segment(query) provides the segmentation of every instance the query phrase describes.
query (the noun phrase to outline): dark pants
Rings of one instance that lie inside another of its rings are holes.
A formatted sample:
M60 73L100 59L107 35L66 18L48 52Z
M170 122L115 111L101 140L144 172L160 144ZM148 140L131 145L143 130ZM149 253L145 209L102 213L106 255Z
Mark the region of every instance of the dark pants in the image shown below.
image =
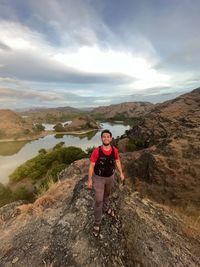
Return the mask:
M111 190L114 185L114 180L115 178L114 173L112 176L108 177L99 176L95 174L94 173L93 180L93 186L95 193L95 195L94 210L95 223L100 225L102 218L102 212L107 210L109 207L109 198L111 191Z

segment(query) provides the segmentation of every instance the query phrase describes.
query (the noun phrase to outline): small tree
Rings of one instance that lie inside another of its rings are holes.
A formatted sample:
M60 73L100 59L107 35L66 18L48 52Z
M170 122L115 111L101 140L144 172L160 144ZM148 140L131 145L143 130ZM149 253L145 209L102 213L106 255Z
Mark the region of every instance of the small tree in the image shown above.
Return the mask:
M48 152L43 148L37 151L40 153L46 154Z
M64 146L65 142L62 141L58 143L52 148L54 149L52 150L59 149Z
M44 131L45 129L45 128L42 124L38 123L34 125L34 130L38 132Z
M62 124L63 123L58 123L53 127L56 132L64 132L65 130Z

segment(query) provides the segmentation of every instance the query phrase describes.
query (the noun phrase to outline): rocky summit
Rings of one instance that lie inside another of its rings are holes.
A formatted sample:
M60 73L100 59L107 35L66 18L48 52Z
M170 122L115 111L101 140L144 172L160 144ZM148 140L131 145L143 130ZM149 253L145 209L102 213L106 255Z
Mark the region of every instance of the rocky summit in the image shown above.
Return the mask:
M132 185L131 177L127 177L125 185L120 184L117 174L115 184L111 197L112 202L118 216L115 221L106 214L103 218L100 237L96 238L91 233L94 220L93 213L93 203L94 191L87 189L87 172L89 164L89 159L83 159L73 163L60 174L59 181L55 184L32 204L20 201L3 206L0 210L0 266L35 267L43 266L64 267L78 267L128 266L132 267L137 266L200 266L200 242L199 236L195 234L189 226L164 206L157 204L147 198L142 198ZM128 162L131 154L124 154Z

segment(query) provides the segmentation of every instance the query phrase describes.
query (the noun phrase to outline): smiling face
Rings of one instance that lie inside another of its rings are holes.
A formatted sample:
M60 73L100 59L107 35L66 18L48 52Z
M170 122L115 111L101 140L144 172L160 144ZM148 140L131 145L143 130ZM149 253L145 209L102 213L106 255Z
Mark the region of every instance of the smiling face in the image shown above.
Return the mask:
M112 140L112 138L109 133L103 133L102 137L101 138L102 142L104 146L109 146Z

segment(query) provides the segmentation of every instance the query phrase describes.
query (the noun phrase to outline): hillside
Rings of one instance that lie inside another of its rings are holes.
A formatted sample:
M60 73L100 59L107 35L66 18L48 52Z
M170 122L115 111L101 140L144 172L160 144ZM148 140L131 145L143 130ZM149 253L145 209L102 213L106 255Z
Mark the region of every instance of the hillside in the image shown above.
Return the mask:
M2 109L1 111L0 109L0 119L1 117L0 124L0 138L4 138L15 137L32 133L33 131L32 127L32 123L30 121L24 120L21 116L14 112L10 110L6 109Z
M60 121L65 122L63 121L69 120L80 115L80 114L84 114L88 112L71 107L58 107L56 108L40 108L32 109L28 111L24 112L20 112L21 115L24 115L30 117L34 121L42 123L43 122L54 123Z
M117 211L117 221L113 221L107 216L103 217L101 236L97 239L91 235L93 223L93 212L92 208L94 192L86 187L87 174L89 159L83 159L73 163L60 174L60 181L53 186L32 204L28 204L23 201L18 201L0 208L0 216L1 220L0 229L1 242L0 247L0 256L1 266L18 266L35 267L50 266L54 267L69 266L78 267L82 266L93 267L114 266L118 267L151 266L176 266L183 267L200 265L200 248L199 235L182 220L165 207L161 206L146 198L141 198L131 185L131 179L127 176L127 182L124 187L116 181L115 190L112 195L112 200Z
M119 142L120 151L126 151L126 144L139 139L144 143L150 146L139 151L133 152L131 160L127 163L126 167L132 179L135 186L143 195L147 195L151 197L155 200L162 203L181 206L189 211L193 210L194 213L198 214L200 205L200 116L200 87L189 93L180 96L174 99L158 104L144 117L143 121L128 131L126 133Z
M145 117L145 119L141 125L135 127L131 132L132 135L137 136L143 139L148 140L153 143L158 143L162 138L175 137L180 137L190 133L191 132L198 134L199 130L200 122L200 88L198 88L189 93L184 94L172 100L166 101L160 104L156 104L152 109Z
M124 103L116 104L107 106L103 106L93 109L92 113L98 117L101 117L105 119L115 118L118 119L122 119L136 117L140 117L144 115L150 111L154 106L154 104L147 102L126 102Z
M41 122L39 123L45 122L54 123L59 121L63 121L70 120L77 117L87 115L92 116L97 119L103 119L103 120L107 119L124 120L128 118L136 117L140 117L144 115L150 111L154 105L154 104L147 102L127 102L123 103L106 106L101 106L97 108L81 109L74 108L70 107L44 108L40 108L32 109L28 111L24 112L20 112L19 114L30 117L34 121Z

